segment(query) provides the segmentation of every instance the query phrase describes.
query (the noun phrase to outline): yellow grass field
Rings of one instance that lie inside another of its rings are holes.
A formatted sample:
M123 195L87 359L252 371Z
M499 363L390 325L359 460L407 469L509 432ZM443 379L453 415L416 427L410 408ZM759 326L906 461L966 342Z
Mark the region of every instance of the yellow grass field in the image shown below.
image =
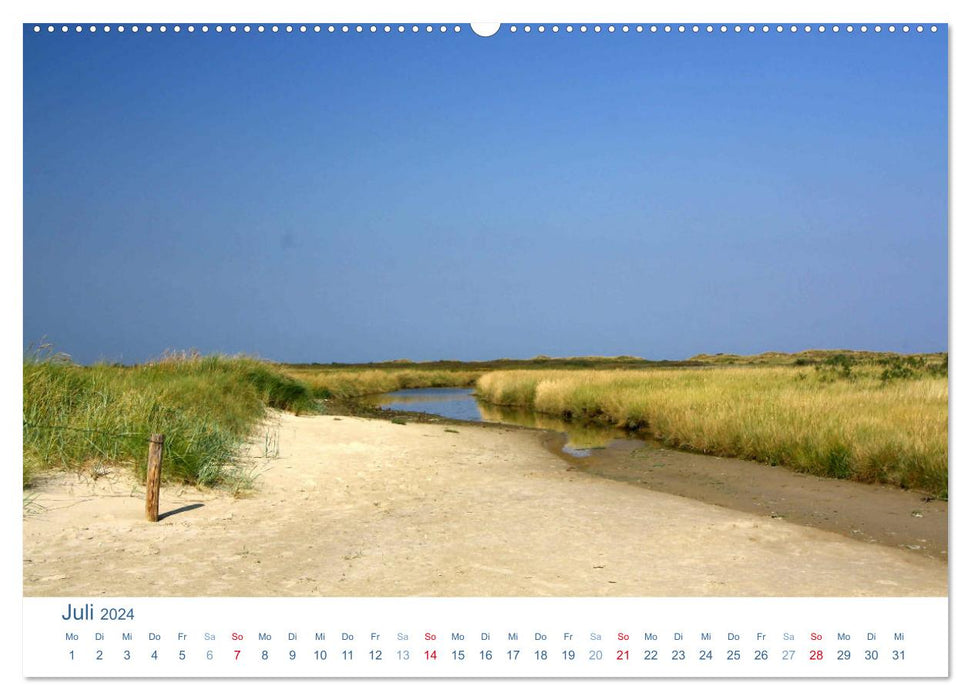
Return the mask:
M709 454L751 459L820 475L893 484L922 490L946 498L948 466L948 384L946 376L936 376L925 372L909 378L889 381L882 379L879 365L856 366L848 377L791 366L597 371L503 371L487 373L477 380L477 393L483 400L500 405L517 406L574 419L606 422L640 431L671 446Z

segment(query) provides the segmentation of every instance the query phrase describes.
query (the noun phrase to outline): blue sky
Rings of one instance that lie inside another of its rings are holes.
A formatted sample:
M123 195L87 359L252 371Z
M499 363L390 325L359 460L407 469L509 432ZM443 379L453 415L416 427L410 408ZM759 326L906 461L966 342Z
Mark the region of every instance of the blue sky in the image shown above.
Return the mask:
M595 354L680 358L701 352L753 352L833 347L916 352L947 348L947 33L840 34L508 34L479 38L465 28L460 34L99 34L24 33L24 340L28 344L44 338L79 361L142 361L171 348L251 354L284 361L355 361Z

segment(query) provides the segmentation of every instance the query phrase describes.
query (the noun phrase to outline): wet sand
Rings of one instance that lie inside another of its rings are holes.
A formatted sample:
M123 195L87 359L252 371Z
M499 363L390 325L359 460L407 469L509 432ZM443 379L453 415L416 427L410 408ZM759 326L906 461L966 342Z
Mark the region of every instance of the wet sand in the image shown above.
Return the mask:
M922 493L890 486L824 478L750 461L693 454L638 440L615 440L605 448L590 450L587 457L574 457L562 451L566 437L550 432L543 439L547 448L570 463L572 469L653 490L678 495L744 512L822 529L865 542L881 544L913 551L945 562L948 556L948 503Z
M545 433L494 426L411 423L404 425L364 418L275 414L266 429L278 437L279 457L259 456L266 444L262 437L252 447L251 466L260 472L257 488L246 497L179 486L162 487L160 523L144 522L144 488L118 469L102 476L59 474L42 481L24 503L24 595L177 596L932 596L947 595L947 564L923 551L868 542L775 518L696 500L582 472L544 446Z

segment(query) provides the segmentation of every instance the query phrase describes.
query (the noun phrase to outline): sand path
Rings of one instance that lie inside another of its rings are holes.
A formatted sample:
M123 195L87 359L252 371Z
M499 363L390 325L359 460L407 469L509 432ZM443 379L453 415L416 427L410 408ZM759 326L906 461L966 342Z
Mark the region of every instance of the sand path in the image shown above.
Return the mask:
M361 418L275 414L267 424L270 434L279 436L279 457L266 460L264 439L252 447L254 466L261 470L258 489L246 498L176 486L162 488L162 512L188 507L154 524L143 522L144 488L118 473L95 479L73 475L55 475L34 489L24 516L24 595L175 596L684 596L935 596L947 594L946 564L895 548L863 543L823 531L732 510L568 470L565 462L542 447L538 433L499 427L393 423Z

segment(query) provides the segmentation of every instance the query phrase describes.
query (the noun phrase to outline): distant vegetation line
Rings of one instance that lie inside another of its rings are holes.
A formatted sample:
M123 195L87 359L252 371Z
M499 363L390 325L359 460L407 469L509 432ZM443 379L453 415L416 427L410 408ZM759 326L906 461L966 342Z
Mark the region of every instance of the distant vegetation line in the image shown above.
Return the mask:
M706 365L741 364L766 365L815 365L833 361L834 358L844 358L853 363L878 363L899 360L918 360L933 364L947 361L947 352L905 354L888 352L849 350L844 349L814 350L810 349L794 353L768 352L752 355L741 355L721 353L713 354L699 354L689 358L689 362Z
M807 350L793 353L769 352L752 355L718 354L698 354L687 359L673 360L668 359L652 360L634 356L595 356L555 357L540 355L527 359L516 359L504 358L481 361L438 360L434 361L415 361L404 359L364 363L284 363L284 367L303 370L419 369L428 370L457 370L482 372L503 369L591 369L679 367L700 367L729 364L750 365L810 365L821 364L834 357L843 356L854 362L874 362L895 358L921 358L928 362L946 361L947 352L907 354L888 352L845 350Z

